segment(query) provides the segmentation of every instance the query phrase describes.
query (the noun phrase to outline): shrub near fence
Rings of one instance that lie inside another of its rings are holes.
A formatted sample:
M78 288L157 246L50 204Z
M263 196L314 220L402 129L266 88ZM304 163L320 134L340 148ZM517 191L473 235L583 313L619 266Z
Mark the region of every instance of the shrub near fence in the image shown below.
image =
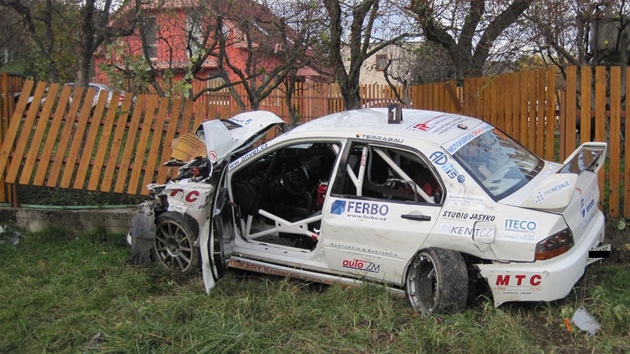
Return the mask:
M209 93L194 103L189 101L161 99L154 95L138 96L132 112L131 95L126 95L122 108L108 109L102 96L93 112L87 105L91 105L90 90L75 88L74 92L59 90L59 85L27 81L0 151L0 178L6 178L6 183L15 183L133 194L146 193L145 185L153 181L164 181L169 171L160 165L170 157L170 143L174 137L191 131L204 120L228 117L240 111L233 100L226 92ZM630 178L630 170L625 161L627 127L623 123L629 107L620 99L628 89L628 82L621 88L621 68L589 67L581 68L569 67L562 91L557 88L559 80L554 69L514 73L465 80L463 87L456 87L454 82L439 83L409 87L406 93L415 108L460 113L484 119L510 134L535 153L549 160L562 160L575 149L577 143L591 140L591 130L594 140L609 142L610 159L606 169L600 170L600 181L610 216L630 216L630 185L624 182ZM293 101L304 121L344 109L337 86L318 84L299 86ZM394 93L387 87L370 86L361 88L362 103L394 101ZM277 90L261 104L261 109L269 110L289 120L282 91ZM45 93L47 98L40 109L25 110L26 98L32 94L37 103ZM576 128L578 124L582 133L577 141Z

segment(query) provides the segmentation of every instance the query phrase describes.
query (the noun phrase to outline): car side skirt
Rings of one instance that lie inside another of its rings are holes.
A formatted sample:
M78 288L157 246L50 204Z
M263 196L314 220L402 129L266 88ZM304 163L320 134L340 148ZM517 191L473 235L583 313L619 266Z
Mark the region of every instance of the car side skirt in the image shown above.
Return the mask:
M290 267L253 260L236 256L232 256L229 261L229 267L266 274L283 277L287 277L330 285L337 283L350 286L359 286L365 282L357 279L304 270ZM388 293L398 296L405 296L404 290L393 288L384 284L387 288Z

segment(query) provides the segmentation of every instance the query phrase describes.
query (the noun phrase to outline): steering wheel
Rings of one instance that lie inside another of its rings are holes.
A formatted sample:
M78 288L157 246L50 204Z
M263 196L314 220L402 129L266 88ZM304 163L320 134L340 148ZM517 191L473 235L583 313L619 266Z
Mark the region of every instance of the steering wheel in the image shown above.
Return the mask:
M288 193L294 196L300 196L306 192L306 184L308 180L308 176L306 172L298 162L294 160L289 160L284 162L281 168L282 176L280 180L281 185L285 188Z

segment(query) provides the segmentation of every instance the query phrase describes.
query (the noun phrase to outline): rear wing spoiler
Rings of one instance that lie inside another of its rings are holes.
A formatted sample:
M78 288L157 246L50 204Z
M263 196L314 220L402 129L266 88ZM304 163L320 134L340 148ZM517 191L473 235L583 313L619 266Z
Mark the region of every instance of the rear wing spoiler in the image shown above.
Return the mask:
M588 142L583 144L578 148L564 161L564 165L558 173L574 173L578 175L584 171L590 171L596 173L604 164L606 157L607 143L603 142Z

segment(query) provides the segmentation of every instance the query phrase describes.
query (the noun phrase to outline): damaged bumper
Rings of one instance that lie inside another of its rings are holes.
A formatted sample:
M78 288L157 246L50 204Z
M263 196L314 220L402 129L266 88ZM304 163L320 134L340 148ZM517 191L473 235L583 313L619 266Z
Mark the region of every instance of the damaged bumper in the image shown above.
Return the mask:
M584 273L586 266L596 260L589 256L594 251L600 251L610 250L610 245L598 246L603 241L604 233L604 216L600 213L593 221L588 236L584 238L568 252L552 259L530 263L504 263L482 264L476 265L481 274L487 281L494 299L494 305L498 306L506 302L515 301L552 301L566 297L576 283Z

